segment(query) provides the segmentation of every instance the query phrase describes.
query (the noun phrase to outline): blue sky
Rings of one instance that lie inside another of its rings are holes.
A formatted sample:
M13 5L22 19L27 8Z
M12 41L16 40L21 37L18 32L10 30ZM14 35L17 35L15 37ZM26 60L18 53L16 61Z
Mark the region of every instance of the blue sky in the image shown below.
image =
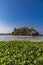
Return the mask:
M38 30L43 30L43 0L0 0L0 33L8 33L12 31L14 27L18 27L25 26L30 28L33 27Z

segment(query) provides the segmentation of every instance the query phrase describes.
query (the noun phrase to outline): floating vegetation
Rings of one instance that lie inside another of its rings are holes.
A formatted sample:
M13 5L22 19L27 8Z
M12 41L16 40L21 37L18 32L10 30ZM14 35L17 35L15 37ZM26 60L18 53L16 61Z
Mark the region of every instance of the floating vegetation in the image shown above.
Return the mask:
M0 65L43 65L43 42L31 42L27 41L29 42L21 41L9 41L7 42L0 42Z

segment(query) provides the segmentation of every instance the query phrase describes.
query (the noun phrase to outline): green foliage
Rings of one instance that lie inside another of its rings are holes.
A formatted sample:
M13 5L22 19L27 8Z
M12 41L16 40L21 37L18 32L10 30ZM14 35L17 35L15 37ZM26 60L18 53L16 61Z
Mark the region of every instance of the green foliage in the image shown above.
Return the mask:
M23 27L19 28L14 28L14 31L11 33L14 35L25 35L34 36L38 35L38 33L34 28L30 29L26 27Z
M10 41L8 42L0 42L0 65L43 65L43 42L31 42L27 41L29 42L23 41Z

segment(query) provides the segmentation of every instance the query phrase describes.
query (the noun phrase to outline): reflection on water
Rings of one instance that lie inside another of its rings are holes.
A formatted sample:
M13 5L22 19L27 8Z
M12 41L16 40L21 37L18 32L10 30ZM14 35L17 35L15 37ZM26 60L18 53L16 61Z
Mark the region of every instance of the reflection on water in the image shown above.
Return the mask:
M8 41L19 40L25 40L28 41L26 40L33 41L43 41L43 36L19 36L7 35L1 35L0 37L0 41Z

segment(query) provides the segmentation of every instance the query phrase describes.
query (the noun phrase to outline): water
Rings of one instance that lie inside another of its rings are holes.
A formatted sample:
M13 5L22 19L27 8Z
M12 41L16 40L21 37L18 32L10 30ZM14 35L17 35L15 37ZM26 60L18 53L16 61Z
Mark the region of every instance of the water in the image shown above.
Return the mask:
M34 41L32 42L37 41L39 41L37 42L42 41L43 41L43 36L19 36L7 35L1 35L0 37L0 41L12 41L17 40L17 41L21 40L30 41Z

